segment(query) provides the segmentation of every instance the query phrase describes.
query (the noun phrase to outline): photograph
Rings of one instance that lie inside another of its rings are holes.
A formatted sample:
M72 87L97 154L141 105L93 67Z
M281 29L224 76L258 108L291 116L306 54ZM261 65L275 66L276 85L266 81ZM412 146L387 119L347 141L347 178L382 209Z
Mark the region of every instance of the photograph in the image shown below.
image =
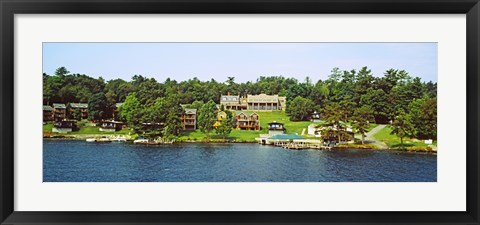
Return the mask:
M43 96L43 182L437 182L437 111L438 43L434 42L44 42L42 48Z

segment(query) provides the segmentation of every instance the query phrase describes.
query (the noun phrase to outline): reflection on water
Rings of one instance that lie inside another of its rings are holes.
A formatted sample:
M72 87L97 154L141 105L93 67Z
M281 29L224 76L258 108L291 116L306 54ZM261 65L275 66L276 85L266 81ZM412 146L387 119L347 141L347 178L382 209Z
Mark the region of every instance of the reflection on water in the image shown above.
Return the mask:
M82 141L51 141L45 140L43 146L43 176L45 182L392 182L435 182L437 178L437 155L382 151L360 150L335 150L331 151L311 150L287 150L277 147L254 144L180 144L161 146L149 146L120 143L89 143Z

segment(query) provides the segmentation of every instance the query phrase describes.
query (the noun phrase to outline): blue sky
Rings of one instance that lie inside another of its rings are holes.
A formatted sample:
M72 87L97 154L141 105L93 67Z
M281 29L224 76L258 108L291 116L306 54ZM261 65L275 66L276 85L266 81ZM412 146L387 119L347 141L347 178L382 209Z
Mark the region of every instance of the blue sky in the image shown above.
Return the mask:
M425 81L437 81L437 43L431 43L43 43L43 72L52 75L57 67L64 66L73 73L86 74L93 77L101 76L107 80L119 78L130 80L133 75L138 74L148 77L153 77L162 83L168 77L180 81L196 77L202 80L209 80L213 78L222 83L230 76L234 76L236 82L254 81L260 76L275 76L294 77L303 82L308 75L315 82L319 79L326 80L332 68L337 67L343 70L359 69L364 66L368 66L375 76L383 76L383 72L390 68L407 70L412 77L420 77Z

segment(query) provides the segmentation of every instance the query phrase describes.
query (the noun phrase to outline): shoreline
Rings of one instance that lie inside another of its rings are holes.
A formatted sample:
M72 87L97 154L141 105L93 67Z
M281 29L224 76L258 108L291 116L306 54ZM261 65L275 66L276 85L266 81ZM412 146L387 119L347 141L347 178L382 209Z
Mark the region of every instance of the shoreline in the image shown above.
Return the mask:
M65 134L67 135L44 136L42 140L51 140L49 141L61 140L84 141L88 138L111 137L119 137L126 138L130 144L133 140L130 135L116 135L108 134L104 135L98 134L91 134L71 135ZM367 146L357 145L353 146L343 145L331 148L333 150L337 150L339 151L348 149L361 150L384 151L392 151L414 153L437 154L437 151L432 149L417 149L413 150L403 149L382 149L374 148ZM218 140L214 139L214 141L211 140L207 142L208 141L189 140L177 141L174 143L183 144L194 144L198 143L207 144L257 144L258 142L254 140L252 141ZM151 146L160 145L171 145L169 144L138 144L141 145L147 145Z

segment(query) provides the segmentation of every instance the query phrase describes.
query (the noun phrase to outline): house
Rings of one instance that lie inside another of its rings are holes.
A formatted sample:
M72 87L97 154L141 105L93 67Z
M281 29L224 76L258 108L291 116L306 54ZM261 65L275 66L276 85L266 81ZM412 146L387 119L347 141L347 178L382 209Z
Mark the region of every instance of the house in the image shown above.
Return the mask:
M103 121L100 126L99 131L106 132L111 132L120 131L122 129L123 123L124 122L121 122L112 120L110 121Z
M274 121L270 123L268 123L268 130L269 130L268 134L270 135L285 134L286 130L283 123L279 123L279 122Z
M216 127L220 126L221 122L225 119L226 119L227 115L224 111L219 111L217 114L217 120L214 124L213 126L216 128Z
M321 122L320 117L320 113L316 111L314 111L310 116L310 121L313 122Z
M248 110L259 111L271 111L280 110L285 111L286 107L286 97L284 97L276 95L271 95L261 94L259 95L247 95L247 100Z
M222 95L220 98L220 105L223 105L225 110L246 110L247 108L247 102L246 98L242 97L241 97L238 95Z
M197 109L185 108L184 107L184 111L181 117L184 131L185 130L196 130L196 117Z
M48 105L43 105L43 119L44 123L46 121L53 121L54 119L54 108Z
M243 130L260 130L260 119L258 114L256 113L251 113L251 114L240 111L236 111L235 114L235 125L236 129Z
M76 120L60 120L62 121L57 121L54 123L54 127L52 128L52 132L59 133L65 133L72 132L76 127Z
M88 117L88 104L86 103L70 103L69 106L69 111L70 115L73 115L77 109L80 113L80 118L83 119L87 119Z
M318 124L312 124L308 126L308 133L309 135L313 135L316 137L322 137L322 133L325 132L331 132L329 136L324 138L325 143L326 142L331 141L338 142L338 138L336 134L335 133L338 129L332 126L325 127L321 126L318 126ZM354 133L351 127L346 127L344 131L344 132L349 135L343 135L342 140L342 142L353 142L354 140Z
M242 97L239 95L232 95L234 96L226 95L222 95L220 98L220 105L223 105L225 109L230 110L240 110L263 111L267 111L286 110L286 97L282 96L274 95L259 94L261 95L247 95L247 97Z
M54 120L57 121L61 121L65 119L66 117L66 108L65 104L55 103L53 103L54 113Z

